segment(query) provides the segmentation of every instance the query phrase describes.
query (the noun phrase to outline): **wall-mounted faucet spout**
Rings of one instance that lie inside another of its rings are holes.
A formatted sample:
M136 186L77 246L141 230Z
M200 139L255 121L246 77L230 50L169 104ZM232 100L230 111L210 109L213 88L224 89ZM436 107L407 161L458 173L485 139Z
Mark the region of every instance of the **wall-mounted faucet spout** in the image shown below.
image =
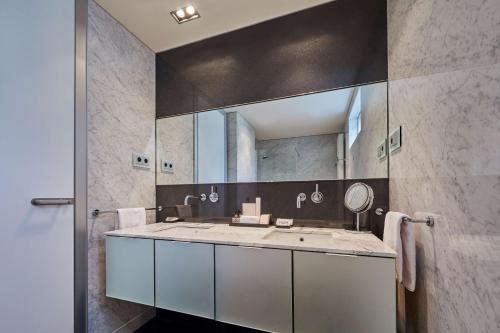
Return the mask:
M206 194L201 194L199 197L194 195L189 194L188 196L187 194L184 200L184 205L189 205L189 199L198 199L202 202L206 201Z
M306 199L307 198L305 193L300 193L299 195L298 193L297 200L297 208L300 209L301 207L301 202L305 201Z

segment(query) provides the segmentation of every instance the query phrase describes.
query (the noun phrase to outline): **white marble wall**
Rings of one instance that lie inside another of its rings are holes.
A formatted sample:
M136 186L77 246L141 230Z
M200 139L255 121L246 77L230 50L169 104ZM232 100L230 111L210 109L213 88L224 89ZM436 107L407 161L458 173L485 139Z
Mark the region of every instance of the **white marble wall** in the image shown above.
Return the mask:
M361 98L361 131L357 136L352 146L346 148L346 158L347 160L346 177L348 179L387 178L388 174L388 158L379 160L377 156L377 147L381 141L387 137L387 83L378 83L359 87L359 91ZM346 146L349 139L348 130L346 130Z
M258 181L288 181L311 180L327 180L336 179L337 171L336 162L337 134L327 134L325 135L319 135L290 138L257 141L257 157ZM263 159L264 155L268 158Z
M255 130L247 120L237 112L232 112L227 114L227 136L228 182L253 182L257 181L257 168L256 143Z
M90 0L88 24L88 209L115 209L121 207L155 207L155 180L154 167L150 170L134 169L131 164L133 152L144 153L151 157L154 166L155 142L155 55L98 6ZM105 253L103 232L114 229L116 225L116 214L104 214L96 219L88 216L88 283L88 332L131 332L153 316L153 309L132 303L110 299L105 296ZM155 220L154 212L148 215L150 222Z
M390 128L403 125L403 148L390 157L390 208L423 217L427 213L438 214L435 228L417 225L417 284L415 293L406 292L398 301L400 332L499 332L500 326L500 209L500 0L419 1L401 0L388 0L389 41L389 92Z
M156 120L156 142L157 160L157 185L183 184L190 184L194 182L194 123L193 114L165 118ZM162 172L160 163L163 158L174 163L174 173L166 173Z

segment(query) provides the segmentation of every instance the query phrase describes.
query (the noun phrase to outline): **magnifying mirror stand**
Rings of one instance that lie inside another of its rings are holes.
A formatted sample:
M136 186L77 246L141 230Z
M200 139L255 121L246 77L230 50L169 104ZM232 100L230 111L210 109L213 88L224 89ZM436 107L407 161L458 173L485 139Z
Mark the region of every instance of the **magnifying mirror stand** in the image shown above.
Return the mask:
M345 230L350 233L361 234L367 234L372 232L368 230L360 230L360 215L363 213L355 213L356 215L356 224L355 229L351 230Z

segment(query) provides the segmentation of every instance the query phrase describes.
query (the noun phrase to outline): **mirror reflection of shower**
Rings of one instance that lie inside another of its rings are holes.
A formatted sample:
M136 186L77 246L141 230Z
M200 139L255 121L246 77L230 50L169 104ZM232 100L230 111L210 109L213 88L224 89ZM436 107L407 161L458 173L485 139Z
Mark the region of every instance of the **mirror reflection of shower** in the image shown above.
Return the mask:
M271 158L274 156L270 156L265 153L261 156L262 161L263 160L265 160L269 158ZM300 154L296 147L294 147L297 157L298 158L300 158Z

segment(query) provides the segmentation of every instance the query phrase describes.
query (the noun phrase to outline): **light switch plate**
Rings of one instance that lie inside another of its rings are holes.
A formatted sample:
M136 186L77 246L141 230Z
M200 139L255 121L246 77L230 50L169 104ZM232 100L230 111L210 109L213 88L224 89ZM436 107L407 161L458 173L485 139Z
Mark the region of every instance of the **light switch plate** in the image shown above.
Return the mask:
M151 167L151 162L150 158L146 155L145 154L133 153L132 156L132 163L133 167L146 169L150 169Z
M389 135L389 149L390 153L392 153L400 149L402 145L402 128L400 125L399 127L393 130Z
M165 173L169 173L170 174L174 173L174 163L171 161L166 160L162 159L161 162L161 172Z
M377 158L380 160L382 160L387 157L387 140L385 139L382 141L381 141L377 147Z

